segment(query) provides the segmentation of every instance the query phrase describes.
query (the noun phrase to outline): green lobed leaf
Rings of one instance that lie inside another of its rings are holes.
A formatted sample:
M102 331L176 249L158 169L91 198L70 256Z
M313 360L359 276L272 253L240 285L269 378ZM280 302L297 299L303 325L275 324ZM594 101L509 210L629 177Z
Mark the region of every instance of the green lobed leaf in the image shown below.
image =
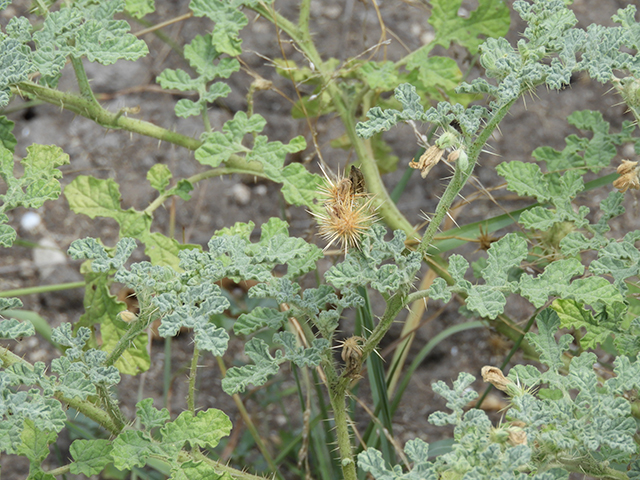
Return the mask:
M518 161L502 162L497 167L497 173L507 180L507 185L510 190L522 196L533 196L540 202L547 202L551 197L549 190L548 184L538 165L531 163L526 163Z
M13 176L14 164L12 152L2 145L0 149L0 176L5 182L7 186L6 193L0 196L3 203L0 207L0 221L6 221L6 216L2 212L18 206L37 208L43 205L45 201L57 199L60 194L61 188L58 180L63 174L56 168L69 163L69 157L58 146L33 145L27 147L27 155L21 162L24 168L24 173L19 179ZM3 226L0 238L3 246L10 247L15 237L15 232L9 226Z
M584 266L576 259L562 259L553 262L546 266L544 272L536 277L525 274L520 277L519 284L520 294L531 301L536 308L542 307L546 302L550 296L559 295L568 288L570 280L575 276L582 275L584 271Z
M408 69L417 69L418 73L418 80L422 85L424 89L432 89L435 87L440 87L448 92L453 90L459 85L462 80L462 73L455 60L451 58L438 56L429 56L429 52L425 50L417 50L415 53L409 56L409 60L406 65Z
M527 241L519 235L510 233L504 236L496 242L492 243L488 251L487 267L482 271L482 277L486 280L487 285L496 286L504 286L508 281L508 273L511 268L518 267L522 261L526 258L528 252Z
M17 141L15 136L13 133L14 123L5 116L1 114L0 119L0 143L8 150L15 153L15 146L17 145Z
M234 480L228 472L220 473L212 466L204 462L187 461L178 465L172 463L172 467L170 480Z
M530 332L526 334L526 338L536 349L540 354L540 360L552 370L556 371L565 364L562 361L563 352L567 350L572 340L571 336L567 334L563 335L557 343L554 335L560 326L560 319L558 315L554 310L547 308L539 313L536 317L536 321L538 328L538 333L536 334Z
M316 368L319 365L324 355L331 345L329 341L323 338L317 338L313 340L311 345L306 348L297 344L296 336L290 332L283 332L274 334L273 339L274 343L281 344L284 348L284 358L292 362L301 368L306 367Z
M49 454L49 445L57 440L57 433L38 429L35 424L31 419L27 418L24 421L24 426L20 436L21 442L17 448L17 454L24 456L30 461L31 466L31 470L39 469L42 462Z
M248 313L242 314L235 322L233 327L235 335L247 335L265 327L269 328L278 329L283 326L287 316L287 312L281 312L273 308L257 307Z
M80 474L88 476L97 475L101 473L109 463L113 462L112 455L113 447L110 440L102 439L95 439L91 440L75 439L71 445L69 450L74 460L70 465L70 472L75 475Z
M0 338L7 339L12 339L31 336L35 334L35 330L33 326L30 322L21 322L15 319L3 319L0 323ZM15 302L13 304L8 306L8 308L15 308L22 305ZM8 299L11 300L19 300L17 299Z
M536 206L522 213L519 218L519 222L525 228L533 230L547 231L555 224L562 221L562 217L555 212L554 210L545 208L538 206Z
M390 91L397 87L399 82L399 75L394 63L390 61L384 62L377 62L369 61L362 64L362 65L357 73L362 76L365 83L372 89L384 91Z
M193 79L188 73L180 69L165 69L155 80L165 89L175 89L181 91L188 91L197 90L203 84L203 80L197 78Z
M147 173L146 177L150 184L152 188L153 188L162 194L168 186L172 177L172 173L166 165L162 164L155 164Z
M146 398L136 404L136 416L147 430L151 430L152 428L164 426L166 422L170 420L170 416L169 411L165 408L159 410L154 407L152 398Z
M510 24L510 14L508 4L500 0L485 0L478 3L478 8L470 13L467 19L458 15L463 0L433 0L432 5L432 12L428 22L434 27L436 34L435 42L449 49L450 42L454 41L468 49L473 54L477 53L480 45L485 37L502 37L506 35Z
M188 99L179 99L174 108L176 116L183 118L187 118L191 116L199 116L204 112L206 107L200 102L194 102Z
M27 81L29 76L35 69L32 59L32 54L30 48L14 38L5 37L0 39L0 107L6 106L9 102L9 87L23 81Z
M162 458L171 459L175 458L181 448L176 444L167 442L160 443L153 440L146 434L142 432L133 430L123 430L112 443L113 447L112 454L114 466L120 470L129 470L135 467L144 467L151 456L157 456Z
M222 387L225 392L231 395L237 393L244 392L247 385L252 384L256 386L262 385L267 381L269 377L277 373L279 369L279 364L282 359L280 351L275 358L270 355L267 343L258 338L251 338L245 345L245 353L255 363L241 367L233 367L227 370L227 375L222 381Z
M113 218L122 212L120 205L120 193L118 184L113 179L99 179L89 176L80 175L73 180L65 189L64 193L71 208L75 213L81 213L86 215L93 219L99 216Z
M453 383L453 389L449 388L444 381L438 381L432 384L433 392L441 396L447 401L446 406L454 413L450 416L438 416L430 415L429 422L436 425L455 424L462 414L464 408L469 402L477 398L478 394L469 388L475 379L471 374L465 372L461 372ZM445 423L441 423L444 419Z
M494 287L486 285L476 285L469 290L466 302L466 307L470 310L476 313L483 318L494 319L503 312L506 304L506 297L502 292Z
M248 24L248 20L244 14L240 11L239 6L247 2L240 0L223 1L221 0L191 0L190 7L195 16L206 16L215 22L215 26L211 36L211 41L220 52L225 53L231 56L236 56L242 53L241 45L242 41L238 35L239 31Z
M230 435L232 425L227 415L217 409L211 408L207 410L198 412L195 416L191 411L184 411L172 422L165 424L161 430L162 438L164 442L174 445L179 448L183 448L187 441L193 447L198 446L202 448L215 448L223 437Z
M368 120L364 122L359 122L356 126L356 132L358 136L367 139L380 132L388 130L401 121L412 120L421 121L425 120L424 107L422 106L420 97L417 92L415 86L406 83L398 86L394 92L395 97L401 104L404 110L400 111L393 109L382 110L380 107L372 107L367 113Z
M384 238L387 230L382 225L373 224L362 238L360 248L347 254L344 261L330 268L325 274L325 279L333 286L346 292L354 291L359 286L370 284L372 288L386 295L405 292L413 283L414 277L420 267L420 255L416 252L412 252L407 255L403 255L404 249L405 233L399 230L395 231L393 239L387 242ZM394 263L386 263L390 259Z
M229 302L226 297L222 295L219 285L207 283L187 286L179 293L169 292L158 295L153 299L153 303L163 312L169 312L162 318L162 322L159 328L159 334L165 338L176 335L181 327L193 328L195 333L194 339L198 348L212 352L216 356L222 355L226 350L229 338L228 333L222 328L218 328L209 322L211 315L223 313L229 306Z
M594 317L591 311L584 308L584 306L574 300L569 300L557 299L552 303L551 307L558 315L560 319L562 328L574 328L576 329L585 328L585 332L580 339L580 345L584 348L596 348L598 344L602 344L613 334L619 334L621 333L614 322L598 322Z
M136 18L141 18L150 13L155 12L155 0L126 0L126 4L125 9L127 13Z

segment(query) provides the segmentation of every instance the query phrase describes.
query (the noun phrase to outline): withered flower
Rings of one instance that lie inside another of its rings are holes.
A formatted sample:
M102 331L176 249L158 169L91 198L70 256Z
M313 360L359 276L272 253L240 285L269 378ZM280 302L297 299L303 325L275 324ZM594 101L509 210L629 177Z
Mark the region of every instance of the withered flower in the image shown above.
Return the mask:
M423 154L417 162L412 161L409 163L409 167L420 170L422 178L425 178L433 167L438 164L444 154L445 150L433 145L428 148Z
M499 368L491 366L485 366L481 369L481 373L484 381L490 383L499 390L507 392L508 386L514 382L505 377L501 370Z
M621 176L613 182L613 186L621 192L626 192L629 188L634 189L640 189L640 178L639 180L640 167L638 167L638 162L628 161L630 160L623 160L621 165L617 168L617 173Z

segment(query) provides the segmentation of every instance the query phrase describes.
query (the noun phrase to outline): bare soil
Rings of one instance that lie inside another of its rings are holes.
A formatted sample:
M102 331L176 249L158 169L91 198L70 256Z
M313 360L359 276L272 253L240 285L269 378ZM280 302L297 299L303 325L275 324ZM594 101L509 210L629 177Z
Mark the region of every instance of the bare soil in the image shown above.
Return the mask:
M145 180L148 169L159 162L168 166L176 178L184 178L204 170L187 150L119 131L106 131L88 120L47 105L25 106L16 98L10 118L16 122L17 156L21 158L32 143L59 145L71 158L71 165L64 167L63 186L80 174L113 179L120 185L123 208L144 209L156 196ZM531 160L531 151L544 144L562 150L565 136L577 132L565 120L575 110L592 109L601 111L615 132L624 120L633 120L607 86L577 76L568 88L558 93L540 89L530 98L518 103L492 140L476 171L476 180L464 191L465 196L501 184L494 167L504 160ZM234 176L199 182L190 202L176 201L176 232L184 232L184 241L205 245L215 230L251 220L258 226L272 216L284 217L290 222L292 235L315 239L315 224L304 209L285 206L277 185ZM416 371L394 420L394 436L400 445L417 436L429 443L450 436L451 432L431 426L426 420L433 411L444 409L444 403L432 393L431 384L439 379L449 383L463 371L479 376L482 365L500 365L511 344L488 328L460 333L440 343ZM154 79L165 68L189 68L183 59L151 33L143 37L152 53L137 63L121 61L110 67L85 64L95 92L108 110L140 106L138 117L189 135L199 136L203 129L199 118L177 119L172 108L179 97L160 91ZM250 23L243 31L245 69L231 78L232 95L209 110L212 126L217 130L239 110L246 110L246 92L255 72L271 82L290 99L296 96L289 81L277 75L270 60L285 55L303 65L305 60L285 38L279 46L272 24L249 13ZM378 41L380 30L372 3L350 0L312 1L315 39L325 58L346 59L360 54ZM355 157L351 152L331 148L330 142L342 134L340 121L330 116L310 121L291 119L291 104L275 90L256 93L255 111L267 117L269 139L286 141L303 134L311 147L291 161L302 161L317 169L309 125L315 129L324 160L337 171ZM37 210L43 224L34 229L20 229L20 240L48 244L64 252L73 240L87 236L100 237L107 246L116 243L118 230L114 221L72 214L63 196ZM278 452L285 431L298 432L302 421L297 396L281 394L294 385L290 372L284 371L266 387L252 392L246 397L246 407L273 451ZM67 260L49 267L41 260L43 251L19 246L0 252L0 290L5 290L83 280L77 263ZM377 0L391 40L386 56L393 60L427 42L431 33L425 1ZM243 452L247 433L231 398L220 389L220 371L213 356L202 356L197 403L200 409L215 407L227 413L235 426L230 445ZM152 368L140 378L123 377L118 393L125 416L133 420L137 398L154 397L157 408L163 405L162 371L165 359L164 344L159 340L152 344ZM435 168L426 181L414 174L398 204L412 223L421 224L424 213L433 212L450 172L444 164ZM83 311L81 289L22 297L26 309L39 313L53 327L77 320ZM193 348L189 332L174 339L170 351L173 379L168 406L174 417L186 407L187 370ZM455 301L448 307L431 302L408 361L434 336L451 325L465 321ZM462 225L521 207L506 190L498 190L460 210L456 219ZM396 128L384 136L400 159L398 170L383 177L390 190L396 185L417 149L415 137L410 128ZM573 7L582 27L594 22L611 25L611 16L628 1L575 0ZM41 338L33 337L8 346L29 361L48 361L57 354ZM208 20L194 18L165 28L165 33L181 45L210 28ZM3 480L26 478L29 464L25 459L1 455L0 462ZM188 1L157 0L157 13L148 18L155 23L186 13ZM637 207L632 195L628 195L627 215L616 221L618 232L638 228ZM506 312L517 322L526 322L534 309L526 302L512 299ZM50 469L67 463L69 438L62 440L47 461ZM227 366L246 361L240 340L233 341L225 360ZM276 9L291 19L297 15L296 0L275 0ZM161 209L155 213L154 229L167 234L169 211ZM454 56L465 70L471 60L463 50L456 47L438 53ZM27 2L19 1L0 14L3 26L13 14L24 12ZM508 39L515 45L523 26L514 13ZM61 90L78 91L69 67L60 83ZM358 397L372 408L365 375L357 390ZM604 191L579 200L594 207L609 193ZM382 350L396 339L404 319L402 314ZM13 210L10 223L18 228L26 210ZM360 429L369 418L362 408L354 407ZM459 251L473 261L479 256L472 246ZM353 321L345 318L341 329L346 337L353 328ZM258 456L250 447L242 458L247 463ZM136 250L135 261L144 259L142 252ZM328 258L319 268L326 269L332 261ZM620 158L628 158L633 152L624 151ZM474 9L474 2L465 2L467 9ZM133 23L136 32L144 27ZM476 386L480 392L484 387L479 381Z

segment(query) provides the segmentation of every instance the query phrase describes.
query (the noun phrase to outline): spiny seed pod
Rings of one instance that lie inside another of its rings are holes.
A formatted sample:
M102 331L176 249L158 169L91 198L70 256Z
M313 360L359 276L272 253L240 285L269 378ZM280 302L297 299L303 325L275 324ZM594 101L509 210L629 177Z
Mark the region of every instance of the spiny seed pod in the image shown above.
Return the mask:
M344 375L350 378L355 378L359 377L359 374L362 367L362 349L361 344L364 343L365 339L359 336L353 336L343 341L341 357L345 363Z
M332 179L323 168L325 179L325 185L321 187L319 193L324 199L322 212L312 212L319 224L319 234L328 241L325 251L334 243L339 242L346 255L348 248L358 248L362 234L376 221L375 209L372 205L372 199L365 190L364 178L359 169L352 167L348 179L341 176Z

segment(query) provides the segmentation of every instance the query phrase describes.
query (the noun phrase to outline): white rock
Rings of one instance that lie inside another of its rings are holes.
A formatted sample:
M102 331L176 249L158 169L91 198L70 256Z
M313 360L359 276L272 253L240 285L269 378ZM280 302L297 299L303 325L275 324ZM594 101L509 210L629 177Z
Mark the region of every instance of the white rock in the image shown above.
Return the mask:
M41 224L42 220L39 214L33 211L29 211L24 214L21 218L20 222L21 228L27 231L31 231L37 227Z
M233 185L230 190L231 194L236 202L240 205L246 205L250 202L251 198L251 189L243 183L238 183Z

